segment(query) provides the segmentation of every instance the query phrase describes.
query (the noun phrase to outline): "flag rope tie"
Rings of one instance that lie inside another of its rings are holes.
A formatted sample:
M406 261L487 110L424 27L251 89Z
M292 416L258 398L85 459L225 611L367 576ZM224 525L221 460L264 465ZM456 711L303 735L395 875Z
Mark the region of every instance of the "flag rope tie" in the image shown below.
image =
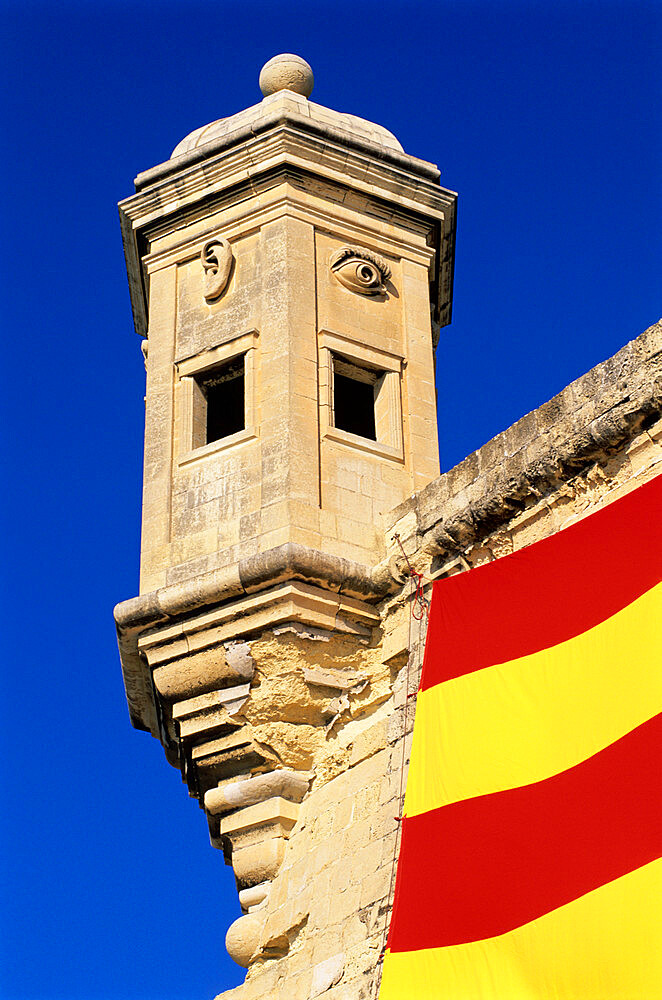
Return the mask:
M418 638L420 647L421 633L421 622L429 616L430 602L425 596L423 589L424 575L415 571L403 547L399 534L395 533L392 537L398 544L408 568L411 582L408 631L408 654L406 671L403 728L398 801L403 807L406 741L408 722L408 708L410 699L417 696L418 690L410 692L410 680L412 661L412 621L418 621ZM375 1000L378 998L385 955L387 948L388 918L394 892L394 884L398 852L399 838L403 820L403 814L393 816L397 825L390 879L382 946L377 961L377 974L375 978Z
M405 551L399 534L395 533L392 537L397 543L401 551L407 565L410 576L415 586L414 600L412 606L411 613L415 620L421 621L429 614L430 602L425 596L423 588L424 574L415 571Z

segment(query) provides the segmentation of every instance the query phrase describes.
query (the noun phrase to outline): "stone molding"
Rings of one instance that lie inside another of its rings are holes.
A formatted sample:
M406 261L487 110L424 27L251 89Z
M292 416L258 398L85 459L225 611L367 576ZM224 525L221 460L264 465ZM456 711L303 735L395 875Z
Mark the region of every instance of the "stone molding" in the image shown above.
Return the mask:
M261 841L264 828L268 831L267 840L277 836L287 840L298 816L298 805L280 796L275 796L265 800L261 799L252 804L220 818L220 836L230 838L238 838L238 847L252 846L256 829L260 831L259 837ZM245 834L253 834L247 838Z
M316 584L328 590L371 601L378 600L394 590L394 583L387 563L381 563L372 568L295 543L290 542L242 560L236 565L209 572L193 579L165 586L154 591L119 603L114 610L115 621L122 632L137 628L144 628L175 618L189 611L228 600L243 593L247 594L286 580L297 579Z
M341 238L351 243L365 241L378 243L383 250L395 258L404 257L429 268L434 265L435 247L425 242L431 230L423 219L417 225L413 219L409 220L411 233L418 231L420 237L410 236L401 228L387 230L379 224L382 217L375 212L360 225L351 219L351 210L346 208L342 211L336 202L331 209L325 211L320 202L313 204L309 196L310 190L318 183L313 176L284 169L255 181L250 191L254 195L265 195L260 204L250 208L250 227L256 229L285 216L301 221L323 230L330 228ZM199 258L202 246L219 228L214 224L209 230L189 238L183 230L172 234L167 246L143 254L142 261L145 272L150 278L159 270ZM223 232L228 241L239 240L246 229L246 215L238 214L228 220ZM342 194L341 186L328 184ZM375 210L378 204L372 201L371 206Z
M151 238L163 232L163 225L172 227L205 204L207 212L217 198L223 197L228 204L259 193L259 188L277 172L290 172L296 187L305 175L361 193L371 201L397 205L397 209L432 221L435 232L431 242L437 247L433 292L434 323L444 325L450 321L457 194L439 186L439 171L432 165L400 153L356 140L344 133L318 127L300 115L267 116L258 128L244 129L203 146L139 176L136 180L137 193L121 201L119 209L135 326L140 336L147 336L147 300L149 277L144 267L144 252Z
M173 719L179 726L180 739L199 738L211 731L216 730L225 724L228 716L232 717L241 709L249 696L250 682L240 685L216 690L174 704L172 710Z
M367 640L373 627L379 624L380 615L372 605L294 580L279 583L269 589L257 592L205 612L153 630L138 639L138 650L154 673L155 687L166 699L170 692L167 681L164 687L159 673L191 655L223 644L231 648L242 645L237 638L254 634L267 628L274 628L291 623L301 623ZM215 676L208 679L213 685L220 680L243 681L253 674L245 672L244 662L235 660L231 663L232 671L222 678ZM182 691L172 688L173 693L181 695Z
M123 632L136 628L146 628L208 605L221 603L241 594L247 594L287 580L296 579L316 584L331 591L371 601L377 600L394 591L395 583L390 574L388 563L381 563L374 567L369 567L295 543L290 542L254 556L247 557L235 565L206 573L196 578L173 584L119 603L113 611L117 627Z

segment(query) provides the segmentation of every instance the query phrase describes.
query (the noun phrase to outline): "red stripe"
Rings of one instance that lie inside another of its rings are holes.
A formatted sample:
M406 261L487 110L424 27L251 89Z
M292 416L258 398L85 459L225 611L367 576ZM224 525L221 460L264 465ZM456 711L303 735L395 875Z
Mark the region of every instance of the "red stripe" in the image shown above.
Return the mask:
M528 922L662 856L662 788L660 760L662 745L662 713L579 765L542 782L449 805L402 821L403 833L389 946L395 952L453 945L499 935Z
M435 583L421 685L424 690L450 678L548 648L592 628L636 599L662 579L662 474L615 502L550 537L492 563Z

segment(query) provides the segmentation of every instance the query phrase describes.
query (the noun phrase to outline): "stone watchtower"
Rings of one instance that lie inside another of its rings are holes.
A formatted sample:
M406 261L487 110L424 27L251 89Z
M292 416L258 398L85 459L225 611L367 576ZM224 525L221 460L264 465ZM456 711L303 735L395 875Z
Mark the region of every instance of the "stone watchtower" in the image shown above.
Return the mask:
M450 320L456 195L440 187L437 167L404 153L395 137L379 125L311 103L312 71L301 58L285 54L268 62L261 72L262 103L190 133L168 160L136 177L136 193L119 204L135 324L142 337L147 370L144 486L140 594L115 609L131 722L156 736L207 814L212 840L235 870L244 915L228 931L227 950L251 972L236 996L248 997L252 981L268 996L307 996L301 976L351 979L347 947L332 939L331 927L348 922L362 902L354 893L345 917L334 916L333 893L344 889L318 880L351 849L319 824L365 786L360 763L375 762L375 731L387 724L402 643L386 648L385 606L398 587L398 566L389 551L382 516L439 475L433 357L439 328ZM365 826L356 833L356 852L385 844ZM375 965L376 930L366 923L367 954ZM352 809L344 830L356 832L360 813Z

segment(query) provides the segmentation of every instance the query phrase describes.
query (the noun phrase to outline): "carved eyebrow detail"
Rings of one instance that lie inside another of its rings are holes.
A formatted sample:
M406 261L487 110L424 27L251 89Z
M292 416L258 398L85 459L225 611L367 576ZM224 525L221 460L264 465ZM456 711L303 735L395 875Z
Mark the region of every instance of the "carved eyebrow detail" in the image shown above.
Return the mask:
M382 281L387 281L391 276L391 269L381 257L371 251L363 248L352 246L346 246L334 253L331 259L331 268L334 269L346 259L355 258L367 260L377 268L381 275Z

